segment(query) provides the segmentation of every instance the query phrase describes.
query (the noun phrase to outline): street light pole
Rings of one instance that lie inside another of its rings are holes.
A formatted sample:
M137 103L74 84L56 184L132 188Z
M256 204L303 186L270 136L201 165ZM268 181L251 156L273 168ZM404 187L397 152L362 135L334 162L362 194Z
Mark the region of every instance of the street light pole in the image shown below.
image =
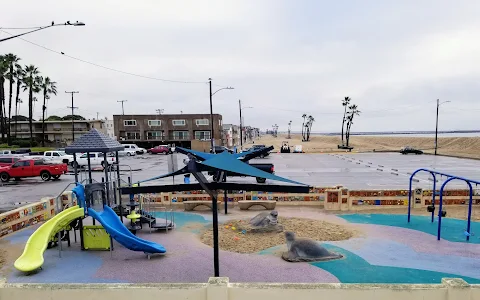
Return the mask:
M242 124L242 114L241 101L239 98L239 106L240 122L240 152L242 151L243 147L243 141Z
M18 37L31 33L42 30L52 27L57 26L85 26L85 23L77 21L74 23L72 23L69 21L66 22L61 24L54 24L54 22L51 23L51 25L40 27L36 29L23 33L11 36L6 38L0 39L0 42L2 42Z
M209 96L210 112L210 116L211 130L211 137L210 135L212 153L214 153L215 155L214 140L214 133L213 114L213 105L212 100L213 96L212 91L212 80L213 79L209 78L209 92L210 98Z
M441 103L439 103L439 99L437 99L436 119L436 123L435 138L435 148L434 155L437 155L438 139L438 126L439 110L439 106L442 104L447 103L452 101L445 101Z
M212 93L212 80L213 79L209 78L209 93L210 109L210 113L211 133L211 138L210 136L211 142L211 148L213 153L215 154L214 141L214 132L213 113L213 106L212 101L213 95L214 95L218 92L225 89L235 89L232 87L225 87L221 88L216 91Z

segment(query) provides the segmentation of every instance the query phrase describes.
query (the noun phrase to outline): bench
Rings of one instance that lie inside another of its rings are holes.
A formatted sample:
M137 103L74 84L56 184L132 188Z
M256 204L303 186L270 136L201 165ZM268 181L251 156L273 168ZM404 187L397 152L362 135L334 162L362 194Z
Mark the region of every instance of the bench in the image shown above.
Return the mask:
M212 209L212 201L208 200L199 200L197 201L183 201L185 211L192 211L198 206L206 206ZM217 201L217 208L220 209L222 203L221 201Z
M240 210L248 210L251 206L258 205L262 206L267 210L271 210L275 209L276 203L276 201L270 200L240 200L242 201L238 201L238 203Z

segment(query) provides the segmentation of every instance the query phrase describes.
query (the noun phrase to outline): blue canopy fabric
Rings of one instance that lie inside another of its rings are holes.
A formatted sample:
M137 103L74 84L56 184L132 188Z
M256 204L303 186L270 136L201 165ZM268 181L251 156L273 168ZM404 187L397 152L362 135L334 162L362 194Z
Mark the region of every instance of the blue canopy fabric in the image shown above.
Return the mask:
M180 147L176 147L174 151L179 152L186 155L190 153L191 154L198 158L200 160L205 160L213 157L217 154L214 154L202 152L197 151Z
M305 185L305 184L298 182L272 174L263 171L254 167L253 167L246 163L236 159L230 153L224 152L215 156L200 163L200 164L212 167L218 169L231 172L248 176L263 178L295 184L301 185Z

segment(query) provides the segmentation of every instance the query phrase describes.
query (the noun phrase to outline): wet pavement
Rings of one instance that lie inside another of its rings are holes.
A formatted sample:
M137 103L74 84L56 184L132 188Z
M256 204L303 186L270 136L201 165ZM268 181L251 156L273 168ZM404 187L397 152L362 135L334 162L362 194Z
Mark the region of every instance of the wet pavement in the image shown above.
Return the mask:
M273 153L268 158L251 160L252 163L274 163L276 175L319 187L341 185L353 189L401 189L408 188L410 173L419 168L428 168L455 175L480 180L480 161L474 160L428 155L403 155L396 153L334 154L285 154ZM44 182L37 178L23 179L19 182L12 182L0 186L0 207L38 201L41 197L52 196L57 196L70 184L74 182L73 174L62 175L61 180ZM126 157L120 158L121 168L121 175L126 181L128 176L133 176L133 181L142 180L168 173L167 155L141 155L133 158ZM413 187L431 188L432 182L425 173L416 175L418 182L414 182ZM172 177L160 180L149 182L148 185L173 183ZM254 178L229 178L230 182L256 182ZM92 177L99 182L106 176L103 172L92 172ZM449 187L466 187L465 182L453 181ZM184 166L183 162L184 156L178 153L177 158L179 168ZM183 176L175 177L175 182L179 183L183 182ZM86 173L82 172L80 179L86 178ZM129 167L135 170L130 174ZM441 182L445 178L439 178ZM192 177L191 183L195 182Z

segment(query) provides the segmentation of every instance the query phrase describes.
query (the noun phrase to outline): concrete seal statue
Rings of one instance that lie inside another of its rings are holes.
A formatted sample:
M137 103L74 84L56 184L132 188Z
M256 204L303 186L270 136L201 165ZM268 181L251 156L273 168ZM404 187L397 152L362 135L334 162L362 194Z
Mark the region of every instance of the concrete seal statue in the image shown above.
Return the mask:
M264 212L260 213L254 217L249 221L249 227L247 231L252 232L283 232L283 226L278 223L278 211L273 210L269 212Z
M326 261L330 260L339 259L343 257L342 255L330 252L323 247L318 243L312 240L306 239L296 239L295 233L286 230L285 234L287 245L288 252L283 253L282 258L287 261L292 262L305 262Z

